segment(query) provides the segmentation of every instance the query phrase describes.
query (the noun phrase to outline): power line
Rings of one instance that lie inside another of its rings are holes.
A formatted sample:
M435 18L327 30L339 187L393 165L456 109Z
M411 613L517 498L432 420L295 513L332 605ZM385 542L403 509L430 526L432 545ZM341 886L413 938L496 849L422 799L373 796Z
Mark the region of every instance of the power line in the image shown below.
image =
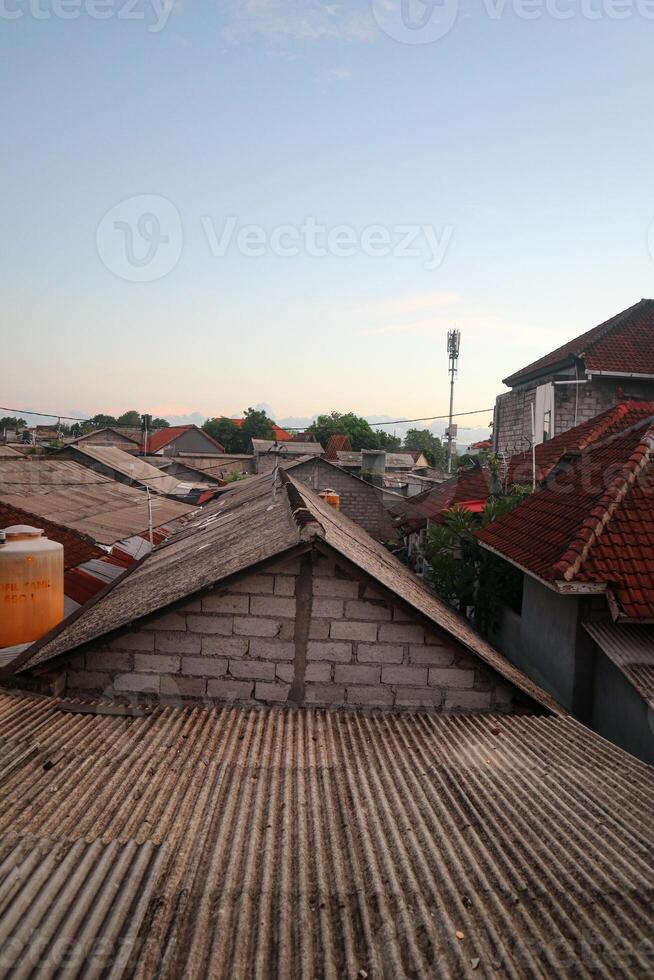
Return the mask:
M423 421L431 421L445 419L450 418L449 414L413 419L404 419L391 421L373 422L369 423L369 425L392 425ZM463 416L467 416L477 414L481 414L486 412L493 411L493 407L477 410L455 413L451 414L453 418Z

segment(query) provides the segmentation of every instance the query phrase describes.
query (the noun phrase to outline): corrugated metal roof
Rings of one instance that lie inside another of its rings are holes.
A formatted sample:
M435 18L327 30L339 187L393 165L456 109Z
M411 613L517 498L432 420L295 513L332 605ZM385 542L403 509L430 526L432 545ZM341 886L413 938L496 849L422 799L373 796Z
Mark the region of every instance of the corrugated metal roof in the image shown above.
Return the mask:
M604 622L584 623L584 628L608 657L616 664L647 703L654 709L654 627L645 625L617 624Z
M76 840L72 842L17 835L11 831L0 836L0 945L3 975L15 977L94 976L121 977L137 950L137 939L162 869L165 850L149 842L142 844Z
M118 482L70 460L57 458L38 462L23 458L19 460L5 460L0 465L0 499L33 514L73 528L88 535L99 544L111 545L131 534L138 534L148 528L148 507L145 491ZM152 500L153 523L158 526L191 513L195 509L186 504L168 499L159 495Z
M118 913L140 897L133 931L143 923L128 975L168 978L443 977L647 977L652 972L651 903L653 886L654 772L569 718L398 716L316 710L159 708L140 718L59 712L55 700L0 696L0 735L34 743L39 751L6 779L0 799L0 832L28 842L17 858L32 863L22 885L25 897L58 896L46 921L51 944L62 938L83 947L95 935L122 935L129 918ZM8 937L22 924L18 908L0 906L0 927ZM105 899L115 881L119 901L98 906L87 870L93 868ZM167 843L165 867L157 880L156 857L143 846ZM53 881L46 869L58 846L63 860ZM59 976L54 964L45 959L40 976ZM39 915L26 900L24 907L29 924ZM39 866L45 892L36 891Z
M119 474L159 494L180 495L186 495L193 486L187 483L182 483L176 478L160 471L143 459L125 452L118 447L108 446L83 445L74 447L71 451L88 460L91 466L94 461L110 468Z

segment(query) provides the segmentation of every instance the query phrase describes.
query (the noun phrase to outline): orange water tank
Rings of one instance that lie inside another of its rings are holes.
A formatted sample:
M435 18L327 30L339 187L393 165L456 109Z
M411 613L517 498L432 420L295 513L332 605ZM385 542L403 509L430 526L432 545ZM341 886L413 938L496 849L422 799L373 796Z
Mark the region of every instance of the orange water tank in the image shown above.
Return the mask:
M319 492L319 497L323 499L324 501L337 510L340 510L340 495L332 489L325 489Z
M41 529L25 525L15 525L0 532L0 648L33 641L42 636L64 618L64 601L63 578L64 574L63 545L49 540Z

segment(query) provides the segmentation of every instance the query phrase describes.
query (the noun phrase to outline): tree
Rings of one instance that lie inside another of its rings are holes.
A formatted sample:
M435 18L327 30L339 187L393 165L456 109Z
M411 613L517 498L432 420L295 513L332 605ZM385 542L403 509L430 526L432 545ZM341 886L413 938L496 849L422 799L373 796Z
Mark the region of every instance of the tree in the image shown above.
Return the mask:
M378 447L389 452L397 452L401 446L401 439L398 437L382 430L378 430L376 434L378 441Z
M364 449L375 449L380 448L379 434L375 432L364 418L357 416L353 413L347 413L343 414L333 411L329 414L318 416L308 429L324 447L331 435L348 435L354 452Z
M84 433L97 429L115 426L117 422L116 418L112 416L103 414L97 414L82 425L82 429Z
M447 462L447 452L440 439L434 435L429 429L420 429L414 428L407 431L404 440L403 448L409 451L425 453L424 454L432 467L441 468L446 468Z
M240 429L230 419L224 418L216 418L214 419L207 419L202 426L202 429L211 437L223 445L227 453L235 453L240 451L239 447L242 445L242 434Z
M274 434L273 423L264 410L257 410L250 407L244 413L244 421L240 431L246 436L246 442L245 451L249 446L251 438L263 439L274 439Z
M166 428L170 427L170 423L164 418L157 417L152 419L151 426L152 429L157 429Z
M25 419L18 417L5 416L5 417L0 418L0 431L6 429L15 430L26 427L27 423Z
M139 412L135 410L129 410L118 417L116 421L119 426L140 427L141 425L141 416Z

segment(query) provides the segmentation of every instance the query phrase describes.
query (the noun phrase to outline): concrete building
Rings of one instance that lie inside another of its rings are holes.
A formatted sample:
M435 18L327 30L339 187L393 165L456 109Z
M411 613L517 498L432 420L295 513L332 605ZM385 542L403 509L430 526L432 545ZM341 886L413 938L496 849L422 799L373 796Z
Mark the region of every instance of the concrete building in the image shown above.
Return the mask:
M513 455L562 433L584 421L591 419L620 401L624 395L640 400L654 399L654 300L644 299L631 307L507 377L503 381L511 390L498 396L495 405L493 431L493 448L496 453ZM532 438L532 407L535 421L535 438Z
M543 486L512 511L477 534L482 546L518 568L519 574L513 608L505 608L496 643L509 659L594 730L646 761L654 763L654 498L654 414L573 453L564 456L548 474Z

